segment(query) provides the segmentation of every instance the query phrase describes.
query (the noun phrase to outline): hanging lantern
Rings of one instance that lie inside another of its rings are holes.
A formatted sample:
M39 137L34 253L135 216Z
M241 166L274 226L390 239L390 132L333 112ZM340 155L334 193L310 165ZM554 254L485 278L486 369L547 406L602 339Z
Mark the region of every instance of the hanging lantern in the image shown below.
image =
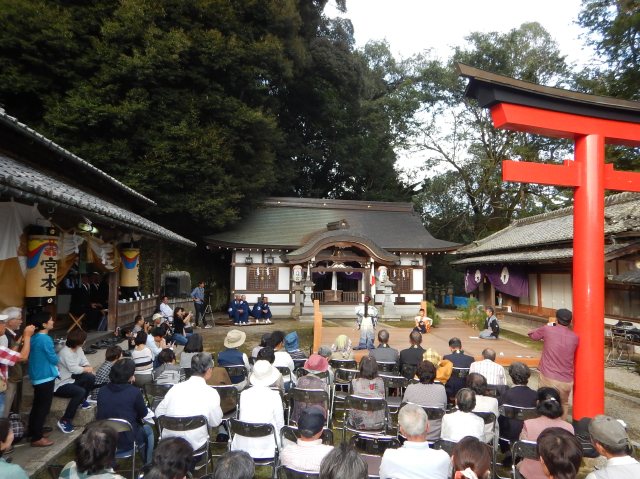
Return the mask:
M292 271L293 271L292 275L293 279L294 282L298 283L302 281L302 266L300 265L294 265Z
M57 276L58 244L59 239L57 230L53 227L31 226L27 229L28 238L27 247L26 296L28 304L41 306L47 304L54 304L57 291Z
M139 287L139 266L140 252L139 248L127 247L121 247L120 252L122 265L120 271L120 285L123 287Z

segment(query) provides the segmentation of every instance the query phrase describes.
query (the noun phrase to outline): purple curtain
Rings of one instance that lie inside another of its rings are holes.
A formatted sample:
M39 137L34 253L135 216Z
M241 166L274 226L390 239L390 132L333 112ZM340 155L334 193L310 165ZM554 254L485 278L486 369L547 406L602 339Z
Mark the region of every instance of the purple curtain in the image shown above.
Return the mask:
M467 294L472 292L476 290L482 280L483 275L483 271L479 268L467 269L465 273L465 291Z
M496 265L483 268L483 271L496 290L515 297L528 297L529 293L528 276L526 272L522 267L511 265Z
M348 279L357 280L361 280L362 278L362 272L338 272L338 276L340 277L341 276Z

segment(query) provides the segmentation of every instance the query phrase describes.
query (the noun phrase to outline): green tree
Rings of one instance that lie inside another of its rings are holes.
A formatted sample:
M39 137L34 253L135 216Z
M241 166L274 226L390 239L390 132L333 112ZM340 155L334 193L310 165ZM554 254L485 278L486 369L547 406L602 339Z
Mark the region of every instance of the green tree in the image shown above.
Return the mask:
M528 23L505 34L495 33L473 33L467 38L468 48L457 48L448 65L433 63L423 73L425 77L435 79L432 86L441 93L430 95L437 100L427 104L422 117L424 121L418 134L418 144L426 154L425 169L428 175L422 190L417 196L418 209L423 212L427 225L438 236L455 241L468 242L503 228L516 218L538 213L565 203L556 188L524 183L508 183L502 181L501 160L557 162L566 156L571 147L568 142L494 128L488 110L479 108L475 100L464 98L464 80L458 78L454 63L460 62L493 72L532 82L561 87L569 76L569 70L557 46L548 33L538 23Z

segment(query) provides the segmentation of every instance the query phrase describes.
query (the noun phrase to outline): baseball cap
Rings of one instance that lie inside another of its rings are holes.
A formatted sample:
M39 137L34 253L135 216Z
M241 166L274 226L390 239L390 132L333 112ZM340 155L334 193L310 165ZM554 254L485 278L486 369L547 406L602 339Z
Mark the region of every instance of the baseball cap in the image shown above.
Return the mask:
M323 429L325 424L325 417L322 410L317 407L306 407L301 413L298 420L298 428L302 436L307 437L312 437Z
M592 439L600 443L605 446L616 448L627 446L629 443L629 438L624 426L621 422L609 416L603 415L597 415L591 421L588 428Z

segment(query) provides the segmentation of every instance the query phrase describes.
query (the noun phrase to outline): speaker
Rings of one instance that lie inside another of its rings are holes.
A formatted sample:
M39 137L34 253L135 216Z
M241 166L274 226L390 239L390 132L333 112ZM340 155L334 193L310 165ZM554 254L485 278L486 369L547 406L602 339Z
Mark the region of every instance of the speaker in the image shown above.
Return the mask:
M177 277L165 277L163 288L165 295L169 297L178 297L179 293L180 279Z

